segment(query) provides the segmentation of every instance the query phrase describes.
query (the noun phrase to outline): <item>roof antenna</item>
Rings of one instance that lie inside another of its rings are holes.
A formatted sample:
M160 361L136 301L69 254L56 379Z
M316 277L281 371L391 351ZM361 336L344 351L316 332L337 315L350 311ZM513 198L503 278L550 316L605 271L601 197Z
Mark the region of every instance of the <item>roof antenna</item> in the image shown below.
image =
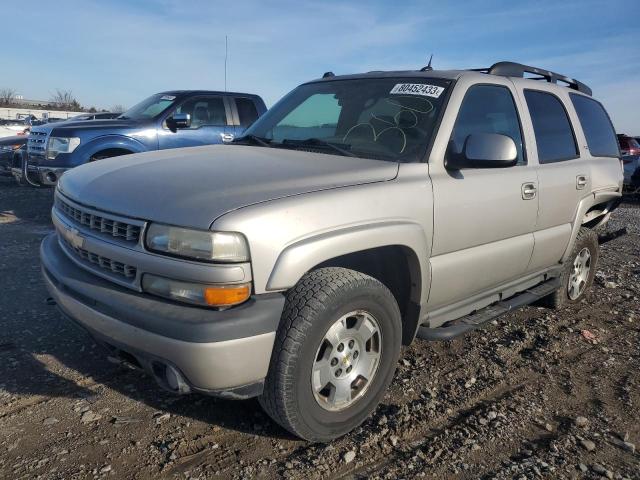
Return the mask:
M432 65L432 61L433 55L432 53L429 59L428 65L420 69L420 71L432 71L433 69L431 63Z
M229 36L225 35L225 49L224 70L224 91L227 92L227 68L228 48L228 37Z

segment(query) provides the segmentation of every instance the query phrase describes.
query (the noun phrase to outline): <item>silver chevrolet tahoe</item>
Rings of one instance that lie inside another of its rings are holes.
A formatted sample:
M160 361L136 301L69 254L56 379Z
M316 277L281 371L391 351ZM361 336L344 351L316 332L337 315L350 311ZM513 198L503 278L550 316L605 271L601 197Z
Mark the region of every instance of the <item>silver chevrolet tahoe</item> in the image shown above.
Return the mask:
M618 144L607 113L585 84L550 71L504 61L486 69L453 71L418 70L335 76L331 73L294 89L232 144L142 153L84 165L64 175L58 185L52 215L56 231L41 243L42 270L51 296L64 315L82 326L115 357L149 372L162 387L177 393L200 392L235 399L257 396L266 412L289 432L312 441L329 441L355 428L377 407L392 379L402 347L416 339L445 340L458 336L513 308L540 300L553 308L581 301L592 283L599 252L596 228L604 225L621 199L622 171Z

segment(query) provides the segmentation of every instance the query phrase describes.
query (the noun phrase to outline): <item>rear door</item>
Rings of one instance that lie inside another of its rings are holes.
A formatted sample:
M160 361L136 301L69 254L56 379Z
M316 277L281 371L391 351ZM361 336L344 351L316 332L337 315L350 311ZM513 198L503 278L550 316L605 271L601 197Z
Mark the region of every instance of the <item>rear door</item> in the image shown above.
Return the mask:
M596 100L588 96L577 93L568 93L584 137L582 152L582 158L589 166L591 181L592 191L613 189L620 186L620 167L619 163L620 153L613 125L604 107Z
M580 158L578 143L571 112L566 107L568 100L567 93L555 89L551 90L524 88L520 92L527 107L527 120L531 126L534 135L529 150L532 160L538 164L539 196L539 206L538 219L534 235L535 249L527 270L538 271L558 263L565 251L571 236L572 227L580 200L591 192L591 178L589 165Z
M536 172L528 163L525 153L523 136L518 111L518 102L513 84L506 79L494 78L491 84L473 84L466 86L464 77L458 81L446 111L458 112L455 120L444 118L430 160L429 171L433 186L434 210L434 233L431 259L432 279L429 301L430 308L435 309L456 303L473 302L473 297L522 276L526 270L533 248L533 234L538 208ZM466 168L455 172L444 168L443 157L461 152L466 138L474 133L496 133L511 136L517 147L519 159L516 166L505 168Z
M188 128L179 129L175 132L170 131L164 121L159 129L159 149L175 148L222 143L227 135L233 134L233 129L231 111L225 97L218 95L205 95L189 98L180 103L172 113L185 113L190 115L192 125Z

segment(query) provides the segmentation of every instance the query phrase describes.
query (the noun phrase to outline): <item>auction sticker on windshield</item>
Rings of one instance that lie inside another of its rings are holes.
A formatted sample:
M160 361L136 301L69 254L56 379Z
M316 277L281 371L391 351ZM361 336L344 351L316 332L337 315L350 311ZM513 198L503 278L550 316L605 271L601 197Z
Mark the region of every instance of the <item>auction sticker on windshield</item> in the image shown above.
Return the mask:
M403 94L427 96L437 98L441 95L444 90L444 87L437 86L425 84L421 84L399 83L394 86L390 92L390 94Z

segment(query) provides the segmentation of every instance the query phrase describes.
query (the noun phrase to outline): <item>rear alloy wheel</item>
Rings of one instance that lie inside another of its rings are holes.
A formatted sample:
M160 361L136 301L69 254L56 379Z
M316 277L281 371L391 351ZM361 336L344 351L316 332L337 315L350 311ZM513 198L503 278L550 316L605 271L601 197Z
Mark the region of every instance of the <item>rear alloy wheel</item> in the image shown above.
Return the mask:
M278 423L293 434L310 441L326 442L343 435L360 425L377 406L393 377L401 347L402 328L399 308L391 292L380 281L359 272L343 268L330 267L318 269L307 274L288 293L280 325L277 334L263 394L259 400L265 411Z
M591 255L589 248L585 247L578 253L573 262L573 268L569 277L567 285L567 294L570 300L575 301L583 294L586 289L591 270Z
M552 294L542 300L543 304L548 307L558 309L567 304L576 303L583 299L593 282L597 262L599 254L599 247L597 234L593 230L583 227L579 231L574 243L571 253L564 264L564 268L561 277L561 287Z

